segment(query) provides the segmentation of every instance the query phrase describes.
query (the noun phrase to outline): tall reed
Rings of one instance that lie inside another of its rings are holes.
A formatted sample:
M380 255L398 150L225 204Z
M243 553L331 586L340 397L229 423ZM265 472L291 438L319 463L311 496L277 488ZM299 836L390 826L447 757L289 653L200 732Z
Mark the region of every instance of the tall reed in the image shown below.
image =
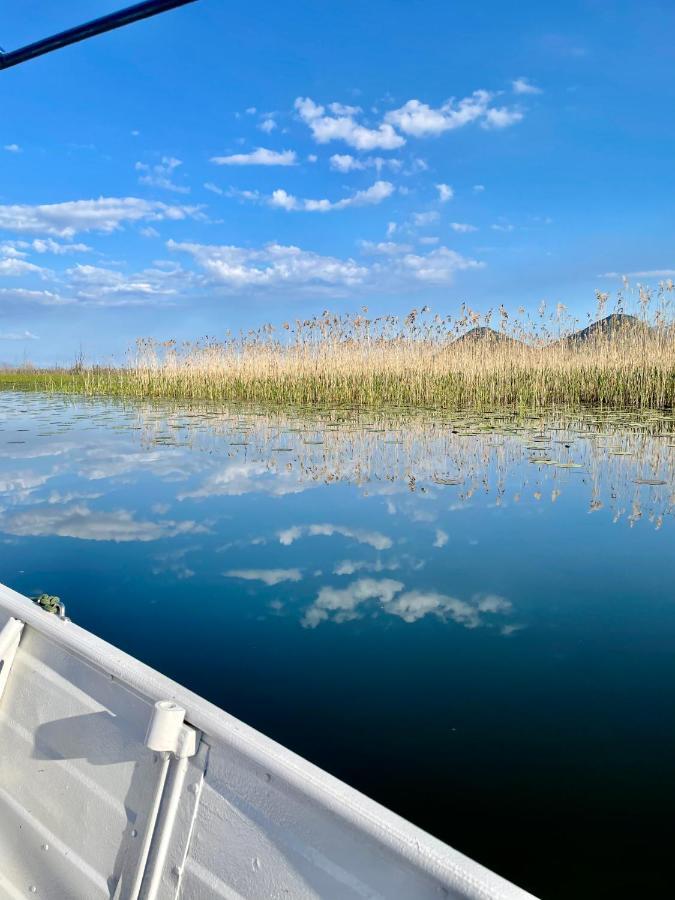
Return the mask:
M269 404L375 406L435 406L454 408L542 407L587 405L669 409L675 407L675 320L672 301L673 283L668 281L655 292L638 289L636 317L625 315L626 294L620 292L614 314L588 333L579 335L579 322L571 319L560 304L550 314L543 305L534 317L521 310L514 320L503 307L482 315L465 306L457 317L434 315L426 306L401 318L389 315L370 318L366 307L358 315L329 313L283 325L277 330L271 324L245 333L178 345L175 341L140 340L126 365L117 368L79 365L73 370L33 371L15 375L15 385L90 394L262 402ZM604 315L609 295L597 292L596 320ZM5 372L0 382L9 383L13 374Z

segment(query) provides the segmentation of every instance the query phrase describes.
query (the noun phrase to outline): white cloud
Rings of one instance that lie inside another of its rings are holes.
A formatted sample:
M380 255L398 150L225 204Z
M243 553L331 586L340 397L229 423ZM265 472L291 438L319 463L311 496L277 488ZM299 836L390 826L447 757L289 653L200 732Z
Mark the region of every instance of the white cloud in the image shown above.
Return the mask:
M21 147L15 143L4 145L4 150L11 153L18 153L22 152Z
M349 154L335 154L330 157L329 163L331 169L345 174L352 171L365 170L369 168L374 168L379 174L384 168L388 168L396 173L402 169L402 162L397 159L387 159L378 156L374 157L370 157L356 158Z
M448 185L443 183L435 184L439 194L439 201L444 204L454 198L454 192L453 188Z
M67 305L76 301L66 298L55 292L46 290L33 290L22 288L0 288L0 297L8 301L17 301L23 303L35 303L41 305L50 306Z
M195 576L195 571L188 567L185 562L185 556L195 548L186 547L175 550L171 552L154 556L154 560L158 563L152 569L153 575L159 575L165 573L169 573L179 580L186 580Z
M508 127L521 121L524 116L521 111L504 107L488 109L482 123L482 127L490 129L500 129Z
M398 243L390 241L376 242L362 241L361 246L364 253L391 256L407 253L412 251L412 246L408 244Z
M515 226L511 224L507 223L495 223L490 226L491 229L498 232L506 233L510 233L515 230Z
M328 108L334 114L340 116L352 116L357 115L362 112L362 108L358 106L353 106L344 104L337 102L332 102Z
M0 276L11 277L18 277L33 274L37 275L42 278L48 277L49 270L20 258L12 256L0 260Z
M221 188L212 182L207 182L202 185L205 189L217 195L221 195L221 196L225 193L222 188Z
M343 589L338 589L331 587L322 587L316 599L310 608L306 611L301 623L305 627L313 628L329 618L336 622L344 622L359 617L358 607L367 601L376 600L383 604L391 602L396 594L403 589L404 585L400 582L390 579L377 579L366 578L359 579Z
M182 165L182 161L173 157L164 156L159 163L152 166L139 162L135 164L136 171L145 173L139 177L139 183L145 185L180 193L185 194L190 192L190 188L186 186L174 183L172 179L176 169Z
M71 201L54 204L28 205L0 205L0 230L48 235L53 237L72 238L76 233L94 231L108 234L120 229L126 223L167 220L174 221L200 217L199 207L169 205L133 197L121 198L110 198L102 197L98 199Z
M331 156L329 161L331 169L344 173L356 170L361 170L365 168L363 161L357 159L349 154L335 154Z
M369 271L351 259L342 260L334 257L325 256L293 246L269 244L259 250L232 246L213 246L169 241L168 245L170 249L189 253L216 281L232 288L239 288L253 286L264 288L281 286L296 287L300 285L320 285L347 286L362 283Z
M229 570L223 574L226 576L245 580L260 581L269 586L274 586L283 582L298 582L302 580L302 574L300 569L294 568L289 569L245 569Z
M351 575L360 571L367 571L379 573L385 571L394 571L400 569L400 563L395 560L388 562L383 562L378 559L373 562L369 562L365 560L357 560L345 559L335 564L333 570L333 574L340 576Z
M435 535L435 539L432 545L436 548L442 548L447 544L448 540L448 534L441 529L436 529Z
M423 227L438 222L440 217L438 211L430 211L426 212L413 214L413 222L416 227Z
M529 80L523 77L521 77L512 81L512 88L514 93L520 95L525 95L527 94L534 95L543 93L541 89L532 84Z
M268 166L293 166L297 164L297 155L295 151L289 150L284 150L279 152L264 148L257 148L253 152L236 154L225 156L212 157L210 161L218 165L239 166L253 165Z
M327 115L324 107L315 103L309 98L299 98L295 102L295 108L301 118L309 127L316 142L321 144L336 140L341 140L358 150L371 150L376 149L391 150L405 145L405 139L397 133L389 123L383 123L375 128L370 128L358 123L354 117L361 111L356 107L349 107L331 103L329 108L334 115Z
M512 603L499 595L491 594L479 595L473 599L479 612L494 613L509 613L512 608Z
M392 540L379 532L330 524L313 524L305 527L297 526L278 532L278 537L281 544L288 546L303 536L329 536L338 535L355 540L359 543L371 546L377 550L391 549Z
M479 269L484 267L484 263L476 260L464 257L454 251L443 246L437 248L425 255L407 254L401 259L402 269L419 282L445 284L452 282L455 272L470 269Z
M25 258L30 251L40 254L65 255L73 253L92 252L92 248L84 243L60 243L50 238L36 239L32 241L19 240L9 241L0 244L0 254L15 258Z
M377 181L367 189L358 191L352 195L337 201L331 201L327 199L315 199L299 198L282 189L275 189L270 196L261 195L254 191L233 192L243 199L255 202L262 202L269 206L290 211L319 212L323 213L347 208L378 204L389 197L395 190L392 183L385 181Z
M91 510L85 503L68 507L39 507L21 512L4 519L1 529L6 533L18 536L57 536L96 541L127 542L144 542L173 537L182 534L207 531L204 527L192 521L140 521L135 519L132 512L122 509L108 512Z
M0 332L0 341L14 341L35 340L39 340L38 336L27 330L20 332Z
M386 261L374 261L371 265L360 264L351 258L343 259L325 256L293 246L269 244L259 249L230 246L206 245L168 241L169 249L190 254L214 282L232 291L254 288L282 290L287 289L348 289L369 284L379 289L399 290L405 282L410 286L451 283L456 272L483 268L484 262L463 256L444 246L437 247L427 253L410 253L408 245L399 245L389 241L365 246L367 253L389 257Z
M482 184L475 184L473 187L473 191L476 193L481 193L485 191L485 186Z
M180 282L185 275L181 270L148 269L130 276L109 268L79 264L66 270L71 289L78 300L100 305L127 305L131 302L147 301L176 294L179 286L176 281Z
M410 100L401 107L386 114L385 121L390 123L406 134L417 137L437 136L447 131L463 127L476 121L491 127L504 127L520 120L523 116L519 111L503 108L499 110L489 105L495 96L486 90L478 90L458 102L453 99L448 100L438 108L434 108L416 99ZM507 113L512 117L507 122Z
M399 617L406 623L413 623L428 615L434 615L443 621L453 621L471 630L485 624L483 615L510 614L512 607L510 602L496 595L476 596L469 602L437 592L420 590L404 591L404 583L391 579L360 578L342 589L327 586L321 588L315 600L306 611L301 622L304 627L313 628L328 620L338 623L360 618L364 613L363 607L375 601L381 612Z
M477 227L467 223L450 222L450 228L454 231L458 233L468 233L478 231Z
M387 223L386 236L391 237L396 233L398 226L396 222L391 221Z
M277 123L270 115L261 121L258 125L258 128L262 131L268 134L277 128Z
M36 252L40 254L66 255L67 254L91 252L93 248L83 243L60 243L52 239L35 239L28 245Z
M608 272L598 275L599 278L614 278L621 279L625 277L646 278L666 278L675 277L675 269L668 268L663 269L645 270L624 273L614 272Z

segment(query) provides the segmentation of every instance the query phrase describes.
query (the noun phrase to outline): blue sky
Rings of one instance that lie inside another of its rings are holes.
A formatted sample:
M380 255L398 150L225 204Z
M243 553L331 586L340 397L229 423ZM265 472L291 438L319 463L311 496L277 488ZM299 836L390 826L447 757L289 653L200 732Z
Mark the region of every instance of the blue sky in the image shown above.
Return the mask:
M400 313L425 303L443 314L455 313L463 300L482 312L501 303L512 309L562 302L581 318L594 306L594 290L616 290L619 272L646 284L675 273L672 215L675 78L675 8L672 4L574 0L566 4L376 0L369 3L290 2L235 4L201 0L194 4L0 73L0 361L70 362L81 347L89 360L120 359L137 336L188 339L314 314L324 309ZM7 50L124 5L123 0L70 0L67 5L25 0L4 12L0 42Z

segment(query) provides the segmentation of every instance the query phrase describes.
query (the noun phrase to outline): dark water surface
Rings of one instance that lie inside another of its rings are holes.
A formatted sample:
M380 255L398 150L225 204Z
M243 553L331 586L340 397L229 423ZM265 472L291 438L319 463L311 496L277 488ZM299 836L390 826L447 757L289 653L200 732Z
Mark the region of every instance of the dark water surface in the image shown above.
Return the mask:
M414 414L251 410L128 404L0 393L0 581L28 595L44 591L62 596L74 621L118 645L505 876L545 898L673 896L672 832L675 797L675 420L672 416L474 417L422 411Z

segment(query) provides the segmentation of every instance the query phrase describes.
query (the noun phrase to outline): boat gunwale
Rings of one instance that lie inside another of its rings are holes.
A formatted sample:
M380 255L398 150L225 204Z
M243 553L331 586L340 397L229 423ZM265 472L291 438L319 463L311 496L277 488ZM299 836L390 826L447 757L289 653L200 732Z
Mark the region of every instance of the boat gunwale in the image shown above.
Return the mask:
M49 640L84 660L150 702L169 699L186 708L186 721L203 733L207 743L220 743L256 764L346 823L355 827L428 876L464 892L464 896L482 900L535 900L532 895L451 847L230 714L142 662L69 620L63 620L38 608L30 599L0 583L0 609L17 618Z

